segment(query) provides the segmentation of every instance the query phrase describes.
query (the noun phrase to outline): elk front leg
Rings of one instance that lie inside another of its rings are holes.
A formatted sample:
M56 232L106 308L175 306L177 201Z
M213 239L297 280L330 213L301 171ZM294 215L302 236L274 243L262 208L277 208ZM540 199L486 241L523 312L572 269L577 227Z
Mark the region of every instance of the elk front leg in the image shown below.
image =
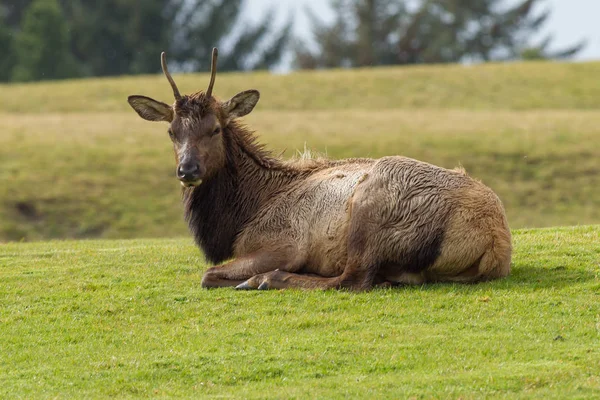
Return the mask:
M379 267L366 264L364 268L361 264L350 262L341 275L334 277L326 277L315 275L307 275L292 273L288 271L276 270L254 276L235 287L238 289L256 289L260 290L273 289L295 288L306 289L347 289L357 291L372 289L375 273Z
M225 287L237 286L253 276L275 270L277 268L289 271L296 271L302 266L302 262L296 257L290 256L289 252L283 251L275 252L271 251L269 252L263 251L244 256L221 265L209 268L205 273L202 280L202 287L206 288Z
M268 272L256 275L237 286L236 289L256 289L260 290L293 288L310 289L330 289L339 287L340 277L326 277L311 275L304 275L278 270Z
M299 288L304 289L347 289L357 291L369 290L373 287L373 283L381 264L368 254L367 239L369 232L364 229L359 220L354 220L350 228L350 234L348 240L348 259L342 274L335 277L313 276L298 274L291 271L272 270L255 276L235 287L239 289L257 289L261 290L268 289Z

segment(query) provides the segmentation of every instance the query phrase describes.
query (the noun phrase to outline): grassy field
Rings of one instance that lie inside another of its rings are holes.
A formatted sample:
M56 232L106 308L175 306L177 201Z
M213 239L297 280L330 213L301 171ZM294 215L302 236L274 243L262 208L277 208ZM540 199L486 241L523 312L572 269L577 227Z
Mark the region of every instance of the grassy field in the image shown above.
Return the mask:
M370 110L406 108L463 108L474 110L589 109L598 110L600 95L600 62L576 63L529 62L467 66L456 65L399 67L298 72L287 75L273 75L265 72L247 73L218 73L214 94L226 99L245 89L255 88L261 91L260 110L333 110L356 109ZM158 75L150 76L78 80L71 81L0 86L0 110L17 113L108 112L125 111L128 107L125 100L129 94L142 93L152 97L171 100L172 92L164 76ZM176 75L174 77L182 94L206 89L209 79L208 74Z
M189 239L161 239L105 241L57 241L41 243L16 243L0 245L0 344L0 398L191 397L246 398L518 398L600 398L600 226L521 230L514 232L515 251L512 276L504 280L476 285L454 285L442 284L371 291L367 293L286 291L242 292L231 289L201 290L200 277L206 266Z
M306 146L335 158L400 154L451 168L461 164L474 176L495 189L505 204L512 228L600 223L600 63L565 64L561 63L524 63L474 66L440 66L298 73L276 77L265 73L219 75L215 91L224 98L252 86L263 93L256 111L245 120L268 146L288 158ZM56 238L112 238L175 237L185 235L172 152L165 125L143 121L129 107L125 100L128 94L143 93L169 102L173 95L163 75L0 86L0 182L0 241L41 240ZM207 75L176 76L181 90L187 92L206 87Z
M306 146L335 158L401 154L447 167L462 166L501 195L514 233L513 273L505 280L475 285L431 285L380 290L365 293L284 291L242 292L229 289L201 290L200 278L207 265L189 237L183 220L172 152L165 125L142 121L126 104L126 95L139 93L170 101L172 95L164 76L151 76L0 86L0 283L0 398L199 397L240 398L600 398L600 224L600 199L600 64L526 63L474 66L440 66L298 73L281 77L263 73L218 75L215 92L223 98L252 87L263 94L256 111L245 120L268 146L288 158ZM207 86L207 75L175 76L181 90L188 93ZM15 243L61 238L114 239ZM525 229L557 225L583 225L563 228Z

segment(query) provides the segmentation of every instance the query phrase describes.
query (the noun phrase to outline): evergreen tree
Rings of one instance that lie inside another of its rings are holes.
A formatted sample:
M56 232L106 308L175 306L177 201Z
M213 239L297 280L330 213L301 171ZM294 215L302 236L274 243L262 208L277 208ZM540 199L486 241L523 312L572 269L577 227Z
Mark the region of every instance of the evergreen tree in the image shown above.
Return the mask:
M160 68L156 60L161 51L167 49L172 17L164 0L141 0L133 1L111 0L75 0L67 1L63 0L63 8L70 21L73 34L71 42L71 50L75 57L85 68L85 75L103 76L159 72Z
M537 55L546 58L565 58L573 55L583 48L584 42L556 52L548 52L551 36L537 45L530 44L531 35L538 31L547 20L550 11L534 14L533 9L541 0L523 0L512 8L506 7L506 0L422 0L409 2L405 0L331 0L331 4L336 13L335 21L329 25L324 24L312 15L313 31L317 47L316 51L309 50L307 46L301 43L296 46L296 63L301 68L308 68L396 64L457 62L466 60L477 61L516 59Z
M209 70L210 54L213 46L220 46L219 70L232 70L268 68L278 63L282 56L291 31L291 23L278 31L272 28L273 9L256 25L244 24L242 14L243 5L251 2L242 0L138 0L134 1L116 0L50 0L51 5L58 2L68 23L70 34L69 49L83 76L103 76L160 72L160 66L156 59L162 50L169 51L169 60L184 70ZM26 13L33 0L0 0L0 15L6 15L9 32L16 36L23 28ZM8 35L0 28L0 43ZM15 77L26 79L21 70Z
M22 23L22 27L15 40L14 46L16 57L16 64L12 71L13 80L20 81L55 79L70 77L76 75L76 67L69 50L69 32L68 25L56 0L35 0L25 11Z
M147 73L156 73L162 69L157 61L160 51L169 51L169 60L178 64L180 68L188 70L209 70L212 47L233 42L231 52L220 50L219 70L231 70L267 68L278 62L283 52L290 30L289 24L281 33L270 30L271 14L267 14L258 26L244 26L233 39L232 34L240 22L243 0L139 0L135 2L119 0L106 0L101 2L94 0L62 0L64 8L71 21L73 31L72 50L75 56L85 67L86 75L98 76ZM274 39L268 40L274 34Z
M13 36L12 32L0 17L0 82L5 82L10 80L12 74L12 70L14 65L14 55Z
M220 47L219 62L219 70L250 70L262 68L268 68L276 64L280 60L291 32L291 23L286 24L284 28L278 32L271 28L274 11L270 10L260 22L254 26L243 23L241 16L244 0L219 0L215 1L199 0L180 1L180 6L174 21L172 42L170 59L180 64L184 69L210 71L210 55L213 47ZM225 48L232 48L228 52ZM230 44L224 47L224 43Z

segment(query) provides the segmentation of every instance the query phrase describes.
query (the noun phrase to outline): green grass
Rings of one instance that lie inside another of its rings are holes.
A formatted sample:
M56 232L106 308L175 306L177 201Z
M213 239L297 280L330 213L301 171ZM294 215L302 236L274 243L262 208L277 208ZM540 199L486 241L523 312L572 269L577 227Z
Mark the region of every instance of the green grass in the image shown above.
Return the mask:
M508 279L476 285L442 284L371 291L367 293L293 291L241 292L230 289L201 290L200 277L206 266L189 239L168 239L101 241L57 241L41 243L11 243L0 246L0 344L0 397L27 398L165 397L274 398L599 398L600 386L600 226L522 230L514 232L513 272Z
M569 63L529 62L470 66L451 65L298 72L287 75L275 76L265 72L219 74L216 81L215 93L222 98L230 97L242 90L254 88L261 90L260 108L264 110L305 110L364 109L372 110L402 108L446 108L531 110L536 109L598 109L600 96L600 62ZM171 90L163 75L80 80L44 83L0 85L0 110L22 113L59 112L110 112L127 110L124 99L131 94L143 94L167 100L173 99ZM209 80L208 74L176 75L174 77L181 91L187 93L205 89Z
M151 76L0 86L0 242L57 238L111 238L120 240L60 241L0 244L0 398L198 397L253 398L600 398L600 225L514 231L513 275L504 280L475 285L429 285L359 293L337 292L201 290L200 277L207 266L187 235L183 221L172 153L164 125L141 121L124 101L128 94L140 93L169 101L172 96L164 76ZM262 91L259 107L245 120L268 146L290 157L306 146L336 158L401 154L451 168L460 164L500 194L513 228L565 225L600 224L600 64L526 63L475 66L438 66L296 73L288 76L261 74L219 74L215 90L223 99L251 86ZM175 76L182 91L189 92L206 87L207 75Z
M451 168L461 164L474 176L493 188L504 201L512 228L600 223L600 111L531 111L399 110L380 112L356 110L275 112L259 110L246 121L260 133L260 140L277 151L287 148L288 157L306 145L336 158L363 156L378 157L389 154L401 154ZM3 115L4 126L0 141L0 240L42 240L50 238L120 238L182 236L187 234L180 203L180 187L174 175L175 164L165 125L141 120L132 112L126 113Z
M257 109L244 120L258 133L260 141L289 158L305 146L337 158L401 154L450 168L462 164L470 174L493 188L505 203L511 228L538 227L600 223L600 63L519 63L472 66L436 66L305 72L276 77L265 73L219 75L215 92L224 98L252 86L261 90L262 96ZM0 86L0 242L62 238L111 238L176 237L188 234L181 215L179 186L174 176L175 164L165 125L141 120L125 102L127 95L140 92L169 102L173 95L163 75ZM207 75L176 76L182 91L189 92L206 86Z

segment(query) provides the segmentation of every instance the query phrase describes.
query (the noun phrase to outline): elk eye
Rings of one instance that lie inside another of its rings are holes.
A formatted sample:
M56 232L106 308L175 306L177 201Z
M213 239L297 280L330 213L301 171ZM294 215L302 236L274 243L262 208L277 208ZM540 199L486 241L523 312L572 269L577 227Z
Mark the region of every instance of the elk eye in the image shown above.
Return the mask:
M221 133L221 129L220 127L216 127L212 133L213 135L217 135L217 134Z
M172 140L174 138L174 134L172 130L169 128L168 131L169 136Z

